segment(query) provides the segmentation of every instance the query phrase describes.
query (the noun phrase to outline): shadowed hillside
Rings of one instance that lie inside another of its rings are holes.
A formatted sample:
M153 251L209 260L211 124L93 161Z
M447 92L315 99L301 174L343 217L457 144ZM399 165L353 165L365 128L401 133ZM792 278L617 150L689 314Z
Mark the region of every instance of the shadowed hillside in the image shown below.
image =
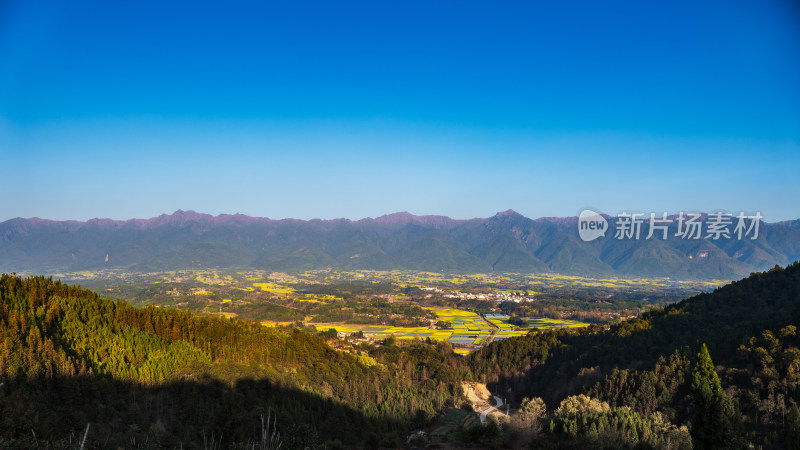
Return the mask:
M569 396L583 393L608 403L613 407L628 407L645 418L657 412L678 424L692 424L697 405L692 399L692 374L695 358L703 343L707 344L725 389L741 416L742 429L739 438L771 448L800 445L800 440L783 441L785 433L799 432L800 421L789 424L786 418L800 397L800 335L796 332L800 322L800 261L785 268L777 267L658 310L653 310L606 330L598 325L575 331L535 332L526 336L498 342L468 357L475 378L489 383L490 389L508 396L509 400L519 402L524 397L539 397L553 407Z

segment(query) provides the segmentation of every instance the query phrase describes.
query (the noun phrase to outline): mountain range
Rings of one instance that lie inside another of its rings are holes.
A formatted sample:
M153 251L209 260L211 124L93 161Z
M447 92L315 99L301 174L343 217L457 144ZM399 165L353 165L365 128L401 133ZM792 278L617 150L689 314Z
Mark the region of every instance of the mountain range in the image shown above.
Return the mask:
M604 216L608 223L608 233L587 243L578 236L578 217L529 219L510 209L487 218L459 220L443 216L418 216L405 212L353 221L348 219L310 220L256 218L240 214L215 216L182 210L154 218L128 220L94 219L84 222L16 218L0 223L0 272L45 273L112 268L140 271L172 270L186 268L232 267L282 271L292 271L324 268L381 270L404 269L450 273L471 272L548 272L593 276L642 276L684 279L731 279L800 259L800 219L773 223L760 222L757 238L744 237L684 239L675 236L677 223L670 223L667 240L656 236L646 240L647 226L645 222L640 239L616 239L614 234L619 218ZM701 221L707 226L710 218L702 215Z

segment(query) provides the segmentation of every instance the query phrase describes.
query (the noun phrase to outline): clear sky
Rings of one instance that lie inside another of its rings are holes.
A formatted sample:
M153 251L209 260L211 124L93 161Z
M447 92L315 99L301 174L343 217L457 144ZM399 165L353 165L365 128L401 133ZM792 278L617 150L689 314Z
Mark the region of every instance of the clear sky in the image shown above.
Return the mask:
M767 221L800 218L800 3L791 0L659 1L384 2L88 1L1 0L0 15L0 220L36 216L49 219L146 218L184 208L212 214L237 213L274 218L364 218L399 211L464 218L483 217L511 208L529 217L575 215L587 205L604 212L761 211Z

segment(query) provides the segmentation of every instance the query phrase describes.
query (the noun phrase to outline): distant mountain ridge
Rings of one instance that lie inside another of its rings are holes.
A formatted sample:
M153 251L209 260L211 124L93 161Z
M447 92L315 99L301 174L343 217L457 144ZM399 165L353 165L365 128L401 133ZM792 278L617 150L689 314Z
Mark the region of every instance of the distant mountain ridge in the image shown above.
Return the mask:
M447 272L547 272L600 276L640 276L731 279L800 259L800 220L760 224L759 239L682 240L674 237L676 224L670 225L669 239L618 240L614 238L615 217L609 218L609 233L595 241L585 242L578 237L577 217L529 219L510 209L488 218L458 219L435 215L419 216L404 212L353 221L348 219L312 220L258 218L239 214L214 216L195 212L179 210L153 218L128 220L94 219L84 222L17 218L0 223L0 271L46 273L107 268L122 268L134 271L168 270L195 267L247 267L266 270L289 271L323 268L388 270L401 269Z

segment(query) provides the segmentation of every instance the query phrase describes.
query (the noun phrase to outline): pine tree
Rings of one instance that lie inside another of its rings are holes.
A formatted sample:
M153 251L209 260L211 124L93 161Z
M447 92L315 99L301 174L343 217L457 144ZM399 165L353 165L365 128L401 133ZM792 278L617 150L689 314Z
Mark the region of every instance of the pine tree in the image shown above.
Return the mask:
M709 449L735 447L738 440L739 423L740 421L731 398L723 391L719 377L716 372L707 347L703 344L698 355L698 360L694 369L692 387L695 411L694 421L691 432L695 447L703 449Z

